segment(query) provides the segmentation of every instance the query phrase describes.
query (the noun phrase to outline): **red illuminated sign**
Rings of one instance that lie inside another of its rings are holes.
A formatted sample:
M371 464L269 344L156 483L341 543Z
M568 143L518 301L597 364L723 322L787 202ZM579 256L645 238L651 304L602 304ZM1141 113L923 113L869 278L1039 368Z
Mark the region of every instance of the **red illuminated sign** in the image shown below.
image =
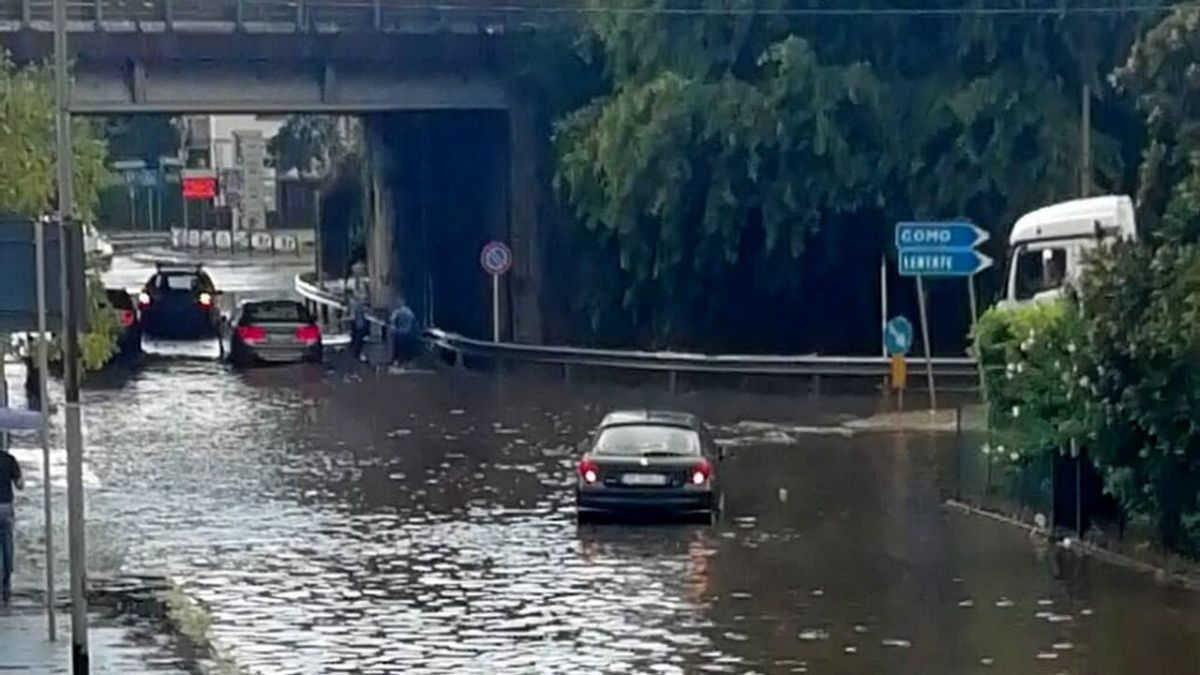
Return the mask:
M204 177L184 177L182 181L183 198L190 200L206 200L215 198L217 186L217 182L215 177L208 176Z

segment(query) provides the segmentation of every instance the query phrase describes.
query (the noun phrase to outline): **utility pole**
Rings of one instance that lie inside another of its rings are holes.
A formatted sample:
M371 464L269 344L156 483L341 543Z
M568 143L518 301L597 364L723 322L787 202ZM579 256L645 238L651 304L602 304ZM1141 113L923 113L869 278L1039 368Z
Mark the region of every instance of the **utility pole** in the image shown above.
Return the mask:
M1081 97L1081 128L1080 189L1081 197L1088 197L1091 193L1092 174L1091 129L1092 123L1091 102L1091 86L1085 82L1082 86Z
M82 437L79 398L79 344L77 311L86 305L81 301L83 292L81 267L83 253L73 231L73 146L71 137L70 84L68 77L67 24L67 0L54 0L53 8L57 165L58 187L58 214L62 229L61 281L63 317L63 351L68 504L68 544L70 560L71 619L72 633L72 674L85 675L90 672L89 658L86 595L86 550L84 528L84 496L82 490Z

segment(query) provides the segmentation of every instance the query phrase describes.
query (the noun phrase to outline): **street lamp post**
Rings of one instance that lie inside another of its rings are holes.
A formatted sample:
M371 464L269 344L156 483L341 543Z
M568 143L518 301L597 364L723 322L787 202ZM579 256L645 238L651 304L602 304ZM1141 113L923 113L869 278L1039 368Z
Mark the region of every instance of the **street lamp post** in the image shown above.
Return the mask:
M72 672L78 675L89 674L86 586L86 549L84 531L84 497L82 489L82 439L79 397L80 391L78 318L77 313L82 307L82 274L72 272L83 264L83 253L70 225L73 211L73 157L71 136L70 83L68 77L66 18L66 0L54 0L53 8L58 204L58 214L62 227L61 283L63 316L63 350L68 506L68 545L70 560L71 623L72 631Z

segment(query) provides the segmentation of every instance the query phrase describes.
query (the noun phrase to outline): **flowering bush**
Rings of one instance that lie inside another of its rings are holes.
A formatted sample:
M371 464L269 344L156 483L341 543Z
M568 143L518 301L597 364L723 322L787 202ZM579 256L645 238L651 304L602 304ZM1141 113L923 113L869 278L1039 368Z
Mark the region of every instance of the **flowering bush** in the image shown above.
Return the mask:
M1066 451L1073 440L1086 449L1105 480L1105 491L1117 498L1129 520L1154 527L1165 546L1195 555L1200 553L1200 247L1182 244L1120 245L1111 252L1094 258L1078 292L1064 301L989 311L979 322L981 357L987 373L992 431L988 451L998 461L1022 462L1047 453Z

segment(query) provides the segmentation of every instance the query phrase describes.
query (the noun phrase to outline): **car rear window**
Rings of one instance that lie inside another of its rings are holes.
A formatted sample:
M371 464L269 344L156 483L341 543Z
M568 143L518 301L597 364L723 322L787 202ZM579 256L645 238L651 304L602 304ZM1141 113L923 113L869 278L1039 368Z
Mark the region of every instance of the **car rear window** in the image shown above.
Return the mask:
M693 456L701 454L699 434L695 430L669 426L643 425L622 425L602 430L595 445L594 454L610 456L646 456L650 455L673 456Z
M312 321L308 311L301 304L293 302L270 302L268 303L258 303L247 305L243 311L243 320L250 323L259 322L289 322L308 323Z
M159 273L152 282L152 285L164 290L177 291L185 291L204 290L207 285L205 279L201 276L195 273L183 272L175 273Z

